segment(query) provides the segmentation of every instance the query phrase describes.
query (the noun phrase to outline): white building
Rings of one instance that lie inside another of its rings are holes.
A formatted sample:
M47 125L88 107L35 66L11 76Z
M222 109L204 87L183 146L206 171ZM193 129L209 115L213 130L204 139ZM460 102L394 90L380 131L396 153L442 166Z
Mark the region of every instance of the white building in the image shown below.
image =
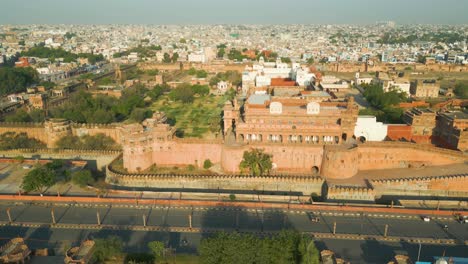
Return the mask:
M386 139L388 126L387 125L377 121L375 116L358 116L354 132L355 137L358 138L364 137L366 141L382 141Z
M196 53L190 53L188 56L188 60L189 62L204 63L206 62L206 57L204 53L198 52Z
M355 74L355 84L358 85L366 84L370 84L372 83L374 78L371 76L367 74L368 75L361 75L360 71Z
M255 78L255 85L256 87L260 87L269 86L271 83L271 77L263 75L257 75Z

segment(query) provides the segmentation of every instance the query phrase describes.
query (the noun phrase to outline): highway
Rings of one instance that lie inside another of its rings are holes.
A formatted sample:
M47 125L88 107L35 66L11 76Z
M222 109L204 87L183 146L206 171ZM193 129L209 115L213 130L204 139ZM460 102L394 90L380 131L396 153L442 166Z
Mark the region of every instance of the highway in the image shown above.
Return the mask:
M59 204L49 205L4 203L0 204L0 221L3 225L0 238L4 239L24 235L39 247L46 242L49 246L58 248L63 241L78 241L88 237L104 237L110 234L116 234L122 237L130 250L141 251L149 240L164 240L182 252L194 252L201 238L214 230L238 230L242 232L273 232L286 228L295 229L302 232L327 234L331 236L336 222L336 235L351 234L365 236L383 236L387 225L387 237L409 237L433 239L453 239L458 245L440 245L434 244L424 246L436 249L450 248L460 256L468 254L467 246L460 245L468 238L468 224L461 224L450 218L433 219L429 222L423 222L419 216L375 215L363 215L357 212L344 214L337 212L312 212L230 208L204 208L114 205L71 205ZM397 241L383 241L359 239L343 240L323 237L316 242L321 249L329 248L349 258L356 260L373 247L386 252L385 257L392 252L408 251L413 252L414 244ZM196 232L150 232L131 230L90 229L84 225L96 225L98 214L101 226L144 226L143 216L145 216L146 227L180 227L189 228L191 223ZM73 224L78 226L69 230L58 227L49 228L52 221L51 208L53 208L55 221L58 225ZM8 225L9 219L6 208L10 208L9 212L13 225ZM310 218L319 218L320 222L311 222ZM29 228L28 223L40 224ZM444 225L448 225L448 230L443 229ZM376 259L382 254L376 254Z

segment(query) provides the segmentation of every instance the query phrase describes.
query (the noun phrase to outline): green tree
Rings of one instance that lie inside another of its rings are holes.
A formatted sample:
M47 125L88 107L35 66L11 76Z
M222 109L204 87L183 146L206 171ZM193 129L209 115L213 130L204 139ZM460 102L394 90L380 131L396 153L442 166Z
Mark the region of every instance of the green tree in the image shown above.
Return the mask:
M21 149L41 149L46 147L46 145L42 142L36 139L29 138L27 134L23 132L19 133L13 132L7 132L0 135L0 150Z
M208 95L210 90L208 86L206 85L193 85L191 88L194 94L199 94L197 95L203 96Z
M169 97L173 100L178 101L180 101L184 103L192 103L194 99L194 93L191 86L188 84L181 84L174 89L169 93Z
M269 173L272 168L272 155L266 153L260 149L253 149L249 151L244 151L242 160L239 166L242 171L248 170L253 176L260 176Z
M93 260L99 263L102 263L109 260L114 260L119 256L123 254L123 243L121 239L119 237L115 236L111 236L105 239L96 239L95 242L94 250L93 255Z
M422 55L418 55L417 57L417 61L418 63L425 64L426 62L426 56Z
M288 57L281 57L281 62L286 63L291 63L291 59Z
M152 100L157 100L160 96L164 94L165 92L170 91L170 88L166 85L156 85L153 89L148 92L148 96L150 96Z
M468 83L466 82L457 82L455 86L454 93L460 98L464 99L468 99Z
M28 87L39 82L39 75L37 71L31 67L19 68L3 67L2 69L0 66L0 96L4 96L12 93L16 93L25 92L27 87Z
M220 59L224 57L225 53L225 48L219 48L217 52L217 58L221 58Z
M201 70L197 72L196 75L197 78L205 78L209 75L208 74L206 71L202 70Z
M308 65L312 65L314 63L314 59L315 58L312 57L308 58L306 62Z
M166 63L170 63L171 61L171 57L168 53L164 53L163 58L163 62Z
M39 166L29 171L23 179L21 186L22 189L27 192L36 191L42 194L46 188L50 187L54 185L56 180L56 174L54 170L45 166Z
M6 116L5 120L8 122L31 122L32 120L30 116L25 110L21 109L19 109L12 115Z
M129 119L136 122L140 123L141 122L147 118L150 118L152 115L152 111L148 109L140 108L135 108L131 113Z
M178 58L179 58L179 54L176 52L175 54L174 52L171 59L173 63L177 62Z
M244 263L248 264L261 263L291 263L312 264L319 263L319 257L316 249L312 241L296 232L292 231L283 231L279 233L268 237L260 238L250 234L228 233L218 233L211 237L202 239L199 249L201 263L213 264L218 263Z
M301 264L319 264L320 262L320 254L313 241L307 237L303 236L299 244L299 251L301 255Z
M80 170L82 171L77 171L72 173L71 175L71 179L73 183L83 188L84 187L90 184L94 183L94 179L92 176L91 172L88 170Z
M203 164L203 168L206 169L208 169L212 167L213 165L213 164L210 159L206 159Z
M59 139L56 143L56 147L60 149L76 149L99 150L119 150L121 147L110 137L100 133L92 136L91 135L87 135L80 137L71 135L65 136Z
M155 258L157 260L162 260L163 256L164 258L165 247L164 243L159 241L152 241L148 243L148 247Z

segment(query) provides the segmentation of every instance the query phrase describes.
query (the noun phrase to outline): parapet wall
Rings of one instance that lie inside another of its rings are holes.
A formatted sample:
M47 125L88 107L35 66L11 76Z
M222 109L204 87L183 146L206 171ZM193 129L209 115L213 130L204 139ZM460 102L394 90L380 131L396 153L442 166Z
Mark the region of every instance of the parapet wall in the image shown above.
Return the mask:
M378 196L389 195L421 196L434 196L457 197L468 197L468 174L463 174L461 175L451 175L432 177L405 178L373 180L370 182L378 195Z
M321 195L322 186L324 181L319 177L291 176L273 176L257 177L246 175L170 175L148 174L123 174L113 171L108 165L106 181L111 184L122 186L136 187L186 189L229 190L238 190L282 192L302 192L303 195L309 195L313 193Z
M468 158L464 154L458 151L454 151L435 147L428 145L424 145L412 143L398 142L380 142L376 143L370 143L360 144L358 148L358 170L369 170L384 169L439 166L465 162Z
M359 187L337 186L330 186L327 191L327 200L345 200L368 201L375 201L375 191L371 188Z
M89 168L104 171L106 166L114 160L118 156L122 153L118 151L108 151L86 150L76 150L42 149L16 149L14 150L0 151L0 157L14 158L20 156L29 159L52 159L75 160L82 160L87 161Z
M103 134L112 138L117 144L121 143L119 131L116 124L74 124L64 125L71 130L65 130L59 129L59 131L51 131L46 129L47 123L10 122L0 122L0 135L7 132L26 133L29 138L37 139L45 144L50 148L55 148L55 141L68 133L78 136L89 135L93 136L99 134Z

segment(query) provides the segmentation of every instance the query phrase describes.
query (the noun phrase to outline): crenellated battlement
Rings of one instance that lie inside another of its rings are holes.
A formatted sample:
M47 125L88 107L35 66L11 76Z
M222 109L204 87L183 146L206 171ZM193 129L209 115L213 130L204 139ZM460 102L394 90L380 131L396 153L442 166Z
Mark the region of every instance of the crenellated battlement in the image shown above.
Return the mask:
M19 127L23 127L27 128L32 127L44 127L44 123L42 122L0 122L0 127L15 127L15 128Z
M106 155L113 156L118 155L122 152L118 151L110 150L96 150L74 149L52 149L48 148L46 149L20 149L4 150L0 151L0 155L3 154L3 155L8 154L16 154L20 155L26 153L40 153L53 154L74 155L92 155L90 156Z
M89 123L73 123L72 126L74 128L81 128L96 129L94 128L101 129L114 129L120 126L120 124L115 123L107 124Z
M425 151L436 152L441 154L454 156L457 157L468 158L468 156L462 152L459 151L442 148L436 147L431 145L412 143L413 142L390 141L385 141L381 142L367 142L359 145L363 147L382 148L408 148L412 149Z
M371 180L372 185L396 184L403 184L420 182L439 181L457 181L468 180L468 174L461 174L456 175L447 175L439 176L425 177L403 178L385 179Z
M343 186L333 185L328 187L327 194L327 200L351 200L370 201L374 201L376 193L374 189L365 187L353 186Z

